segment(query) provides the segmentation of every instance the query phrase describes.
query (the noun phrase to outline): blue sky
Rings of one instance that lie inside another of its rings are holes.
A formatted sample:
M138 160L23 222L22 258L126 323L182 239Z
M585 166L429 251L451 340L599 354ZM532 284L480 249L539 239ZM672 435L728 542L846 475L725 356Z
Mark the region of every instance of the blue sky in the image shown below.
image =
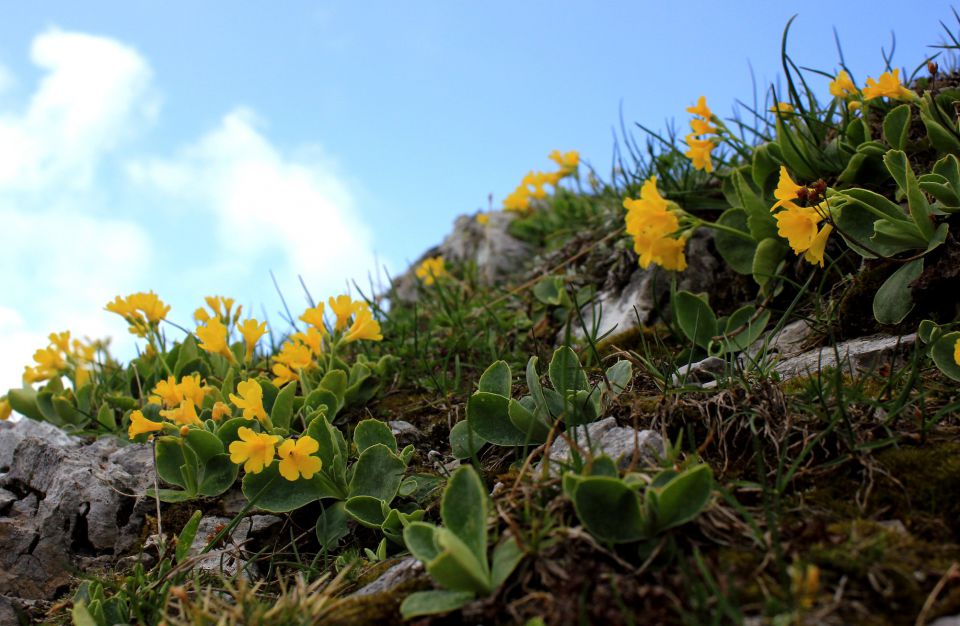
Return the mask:
M153 289L174 306L171 318L186 324L204 294L233 295L259 316L264 308L273 319L279 307L268 272L271 268L295 309L303 302L295 276L302 274L315 296L331 295L383 263L395 273L448 232L455 216L499 202L529 169L549 168L548 151L575 149L602 173L609 171L612 139L621 103L625 120L659 128L704 93L716 113L725 114L737 98L752 98L750 65L761 88L778 77L782 26L796 13L790 48L798 64L833 71L838 61L831 28L836 27L857 82L882 70L881 50L896 32L895 65L913 68L942 37L939 19L956 27L948 2L927 1L908 11L902 2L431 2L297 2L273 3L147 1L0 3L0 269L0 389L18 384L22 368L50 331L69 329L78 334L113 335L122 354L132 350L122 322L101 309L114 294Z

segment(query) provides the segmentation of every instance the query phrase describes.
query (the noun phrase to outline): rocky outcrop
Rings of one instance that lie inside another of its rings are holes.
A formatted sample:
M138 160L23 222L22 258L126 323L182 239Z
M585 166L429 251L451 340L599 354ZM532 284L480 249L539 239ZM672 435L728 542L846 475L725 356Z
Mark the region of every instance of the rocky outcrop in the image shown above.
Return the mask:
M477 223L475 215L461 215L456 220L452 231L440 245L429 250L418 259L406 273L395 279L394 284L397 297L403 301L411 302L416 300L418 281L414 271L424 259L442 255L447 262L452 261L475 264L479 279L488 284L494 284L511 275L522 273L533 258L534 251L531 246L508 233L509 223L516 217L511 213L496 211L490 213L487 224Z
M609 417L593 423L566 431L565 436L555 440L546 455L550 463L549 471L554 474L559 474L562 467L570 463L573 457L569 441L575 445L578 454L585 457L589 454L595 456L606 455L618 463L621 468L656 463L658 457L664 455L664 443L659 433L649 430L640 430L618 426L614 417ZM538 471L542 468L543 460L537 467Z
M0 595L29 599L52 599L69 588L71 572L101 557L117 558L133 549L152 503L141 496L153 480L151 452L146 446L122 445L113 437L86 444L48 425L26 420L14 423L0 423L0 479Z

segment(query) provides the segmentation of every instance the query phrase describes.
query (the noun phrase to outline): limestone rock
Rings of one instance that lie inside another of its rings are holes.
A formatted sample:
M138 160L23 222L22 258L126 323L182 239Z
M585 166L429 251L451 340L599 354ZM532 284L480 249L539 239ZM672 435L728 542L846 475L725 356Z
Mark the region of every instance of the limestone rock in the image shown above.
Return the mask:
M852 375L876 369L883 363L894 364L902 360L905 355L912 351L916 340L916 333L902 336L881 334L849 340L836 345L819 348L782 360L773 367L783 380L813 374L827 367L839 367Z
M420 561L412 557L406 557L388 569L375 580L352 594L355 597L373 595L390 591L420 575L424 570L423 566Z
M649 430L638 430L631 428L619 427L612 416L593 423L566 431L567 438L571 439L581 451L581 455L586 453L588 444L594 456L605 454L618 463L621 468L629 467L634 461L634 455L639 464L655 463L658 456L664 453L664 443L659 433ZM572 458L570 446L565 438L558 438L553 442L547 455L550 460L550 471L559 473L560 465L570 463ZM538 471L542 466L542 461L538 466Z
M152 472L141 471L151 463L149 447L141 446L118 446L116 440L103 440L84 446L75 438L50 432L44 425L28 420L22 420L0 432L2 442L17 441L7 473L0 475L0 491L16 499L0 508L0 594L32 599L52 599L69 585L72 570L91 559L106 555L116 558L133 548L151 503L141 496L152 479ZM139 473L134 476L127 468Z
M508 228L515 215L500 211L490 212L488 222L484 225L477 223L475 215L461 215L455 220L453 230L440 245L429 250L418 259L408 271L394 281L397 297L403 301L411 302L416 300L418 280L414 273L415 269L424 259L441 255L448 261L475 263L480 280L488 284L495 284L508 276L522 273L534 255L532 247L509 234Z

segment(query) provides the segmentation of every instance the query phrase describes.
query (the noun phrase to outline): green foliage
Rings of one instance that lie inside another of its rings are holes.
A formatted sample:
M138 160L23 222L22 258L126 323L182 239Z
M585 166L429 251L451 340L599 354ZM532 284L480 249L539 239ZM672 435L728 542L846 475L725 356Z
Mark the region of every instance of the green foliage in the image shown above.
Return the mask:
M768 325L771 315L769 310L757 310L753 305L746 305L738 309L728 317L717 318L705 297L685 291L679 291L674 294L673 305L677 324L684 336L696 346L714 355L730 354L744 350L758 340Z
M451 444L455 453L463 458L470 456L478 449L478 441L500 446L522 446L545 442L551 429L558 423L570 427L594 421L602 414L606 406L624 390L632 375L632 367L628 361L621 361L607 369L602 381L595 386L590 384L577 356L571 348L564 346L555 351L548 368L548 376L553 388L544 387L541 383L536 357L531 357L526 367L526 377L529 394L517 400L511 397L512 371L506 362L498 361L491 365L481 377L478 390L468 400L466 426L457 426L451 433Z
M656 475L650 484L643 490L643 482L629 475L623 479L602 469L612 467L612 463L599 463L592 472L582 475L569 472L564 475L563 486L565 494L574 504L577 515L588 531L602 541L613 543L624 543L647 540L669 529L690 522L707 506L713 487L712 471L708 465L697 465L680 472L665 470Z
M492 565L487 556L487 523L488 511L487 496L480 478L471 466L462 466L453 473L444 492L441 504L442 528L426 522L410 522L403 534L408 548L415 557L424 563L428 572L443 589L412 594L405 599L400 609L404 618L449 612L459 608L479 595L488 596L505 581L523 558L523 554L513 537L501 542L494 550Z

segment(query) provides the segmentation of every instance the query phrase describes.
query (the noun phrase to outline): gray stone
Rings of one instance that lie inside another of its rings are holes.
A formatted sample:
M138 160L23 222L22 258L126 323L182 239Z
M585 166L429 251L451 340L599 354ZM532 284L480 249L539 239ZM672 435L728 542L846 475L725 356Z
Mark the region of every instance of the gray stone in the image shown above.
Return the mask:
M246 544L282 523L283 519L273 515L251 515L240 520L223 543L212 550L197 562L195 568L210 573L221 573L232 577L245 568L248 559L256 549L246 549ZM220 516L205 516L200 520L196 534L189 550L189 556L199 556L204 548L214 539L221 529L230 523L231 518ZM249 571L244 573L249 577Z
M17 421L6 421L0 422L0 475L12 465L15 451L20 442L27 438L33 438L42 439L62 448L78 447L82 443L80 439L69 435L52 424L25 418Z
M960 626L960 615L956 615L950 616L941 617L934 621L929 623L928 626Z
M595 457L604 454L617 461L621 468L628 468L636 459L637 464L656 463L658 457L664 454L664 443L659 433L653 431L619 427L612 416L602 420L566 431L565 436L555 440L547 453L550 463L550 473L559 473L560 466L571 462L571 448L567 438L574 442L582 456L586 454L588 443L590 450ZM538 464L538 471L542 468L544 461Z
M899 362L912 351L916 340L916 334L897 336L879 334L846 341L836 345L819 348L781 360L773 368L784 381L801 376L810 375L829 367L838 367L851 374L856 374L875 370L884 363L893 365Z
M783 358L794 356L802 353L812 334L812 330L806 320L797 320L786 325L776 333L770 332L752 345L745 352L749 355L754 357L761 354L771 355L776 354Z
M663 319L663 315L669 310L669 293L672 273L653 265L646 269L638 268L624 287L600 291L592 303L582 309L584 324L592 332L596 326L596 336L621 333L639 326L651 325ZM686 250L688 266L684 271L676 274L677 290L686 290L696 293L703 292L714 293L718 286L735 281L736 277L725 262L720 258L712 243L712 234L705 229L700 229L689 240ZM583 338L583 331L578 322L573 334L579 338ZM564 337L561 331L560 340Z
M413 557L406 557L388 569L375 580L360 589L351 595L355 597L372 595L390 591L409 581L414 579L424 571L422 563Z
M725 373L727 368L727 363L724 359L716 357L707 357L707 358L697 362L681 366L674 375L672 379L675 384L684 384L697 383L702 384L714 380Z
M395 421L388 421L387 424L396 438L401 446L417 441L422 437L422 433L417 427L410 423L401 420Z
M393 284L397 297L402 301L412 302L416 300L419 280L415 275L415 270L423 260L440 255L448 262L474 263L480 280L488 284L495 284L510 276L522 273L533 258L534 252L531 246L509 234L508 229L515 216L508 212L497 211L489 213L488 223L483 225L476 222L476 215L461 215L455 220L452 232L446 237L440 245L429 250L418 259L406 273L395 279Z
M152 503L140 496L150 482L150 474L134 476L111 458L124 461L128 466L142 466L150 455L149 449L143 446L116 447L114 443L97 443L83 447L76 438L54 434L42 427L26 426L32 432L39 432L43 437L22 437L14 450L9 471L0 477L0 488L18 498L4 511L0 508L0 593L31 599L49 599L70 582L72 570L89 560L106 555L116 557L132 549ZM24 420L3 432L3 439L31 422Z

